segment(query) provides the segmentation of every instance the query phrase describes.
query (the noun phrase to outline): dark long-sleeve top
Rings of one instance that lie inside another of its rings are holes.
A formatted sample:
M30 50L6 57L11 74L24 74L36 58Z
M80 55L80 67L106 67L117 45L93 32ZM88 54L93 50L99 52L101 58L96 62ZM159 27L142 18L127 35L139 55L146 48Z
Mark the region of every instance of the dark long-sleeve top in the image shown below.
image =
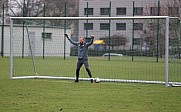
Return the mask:
M80 42L76 42L69 38L67 39L74 45L78 47L78 59L81 59L79 60L83 59L87 60L88 58L88 48L92 43L93 45L93 39L91 39L91 41L87 43L85 42L84 44L80 44Z

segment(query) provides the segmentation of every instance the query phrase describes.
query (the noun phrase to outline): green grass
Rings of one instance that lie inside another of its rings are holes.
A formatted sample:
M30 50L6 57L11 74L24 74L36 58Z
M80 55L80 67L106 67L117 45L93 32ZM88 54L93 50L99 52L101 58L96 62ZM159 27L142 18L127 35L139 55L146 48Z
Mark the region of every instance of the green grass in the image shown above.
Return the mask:
M131 57L127 57L125 56L123 57L111 57L111 62L110 60L109 62L107 57L89 57L89 60L90 68L92 72L94 77L96 77L112 79L140 80L159 81L165 81L165 66L164 59L159 59L159 62L156 62L156 58L150 57L134 57L134 61L131 61ZM73 77L75 76L76 62L77 61L76 57L67 57L65 61L64 59L60 57L46 57L43 61L42 57L35 57L35 61L37 73L41 76L68 76ZM17 76L26 76L26 75L30 76L34 75L33 65L32 62L31 58L14 58L14 75ZM180 64L178 59L175 63L169 63L171 69L170 70L170 81L181 81L180 70ZM80 75L80 77L88 77L88 76L84 68L85 67L82 67Z
M10 80L9 75L9 58L0 58L0 112L61 112L59 111L66 112L146 112L179 112L181 109L180 104L181 106L181 89L178 87L166 87L163 85L152 84L118 83L93 83L81 81L80 83L74 83L73 81L59 80L32 79L14 80ZM73 70L65 70L66 66L63 68L59 67L59 69L63 70L71 75L71 71L73 74L76 60L72 59L68 59L65 65L69 65L69 68L73 69ZM54 69L52 69L48 72L52 72L53 70L57 70L56 66L58 67L62 61L61 59L57 65L52 62L47 60ZM90 60L90 64L92 71L97 72L98 66L94 66L93 61L94 60ZM103 65L107 63L115 62L118 66L118 62L115 60L110 62L102 59ZM19 66L23 67L26 65L31 65L21 61ZM70 65L69 60L74 64ZM41 67L39 66L37 61L37 67ZM132 66L132 67L136 67L136 64ZM87 75L81 74L85 77ZM49 67L44 67L47 69ZM23 68L19 70L24 70ZM83 73L85 71L80 71ZM128 64L131 66L131 63ZM42 63L42 61L39 62ZM124 63L124 61L121 62ZM15 72L18 73L18 71Z

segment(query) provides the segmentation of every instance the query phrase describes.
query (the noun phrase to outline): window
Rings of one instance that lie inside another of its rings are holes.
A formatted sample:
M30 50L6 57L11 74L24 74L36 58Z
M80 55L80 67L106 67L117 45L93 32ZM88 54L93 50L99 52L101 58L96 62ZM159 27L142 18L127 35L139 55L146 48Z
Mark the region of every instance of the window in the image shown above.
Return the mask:
M134 10L134 15L143 15L143 7L135 7Z
M122 8L117 8L117 15L126 15L126 8L124 7Z
M140 38L134 38L133 41L133 45L141 45L142 43L142 39Z
M52 39L52 33L42 33L42 39Z
M100 23L100 30L109 30L110 28L110 23Z
M84 23L84 30L93 30L93 23Z
M126 30L126 23L116 23L116 30Z
M158 16L158 7L151 7L150 10L150 15L154 16Z
M133 27L135 31L136 30L143 30L143 23L134 23L134 25L133 26L135 27Z
M171 16L179 16L179 7L169 7L168 10L168 15Z
M84 15L93 15L93 8L84 8Z
M110 8L100 8L100 15L109 15L110 13Z

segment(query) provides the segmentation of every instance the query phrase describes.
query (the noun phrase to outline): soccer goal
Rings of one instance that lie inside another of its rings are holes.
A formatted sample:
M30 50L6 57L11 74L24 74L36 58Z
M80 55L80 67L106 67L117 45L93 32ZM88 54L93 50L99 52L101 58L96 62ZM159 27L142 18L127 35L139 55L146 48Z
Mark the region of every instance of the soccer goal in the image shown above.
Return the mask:
M181 61L181 49L180 40L181 36L180 25L180 21L178 18L165 16L135 16L131 17L10 17L10 79L26 79L31 78L52 79L75 80L75 73L77 58L77 48L68 41L64 35L66 33L75 41L79 41L79 37L82 36L86 38L86 42L90 42L90 35L94 35L95 38L93 43L89 48L89 66L94 78L99 77L101 82L127 82L140 83L163 84L166 86L181 84L181 71L180 67ZM83 66L80 72L80 80L90 81Z

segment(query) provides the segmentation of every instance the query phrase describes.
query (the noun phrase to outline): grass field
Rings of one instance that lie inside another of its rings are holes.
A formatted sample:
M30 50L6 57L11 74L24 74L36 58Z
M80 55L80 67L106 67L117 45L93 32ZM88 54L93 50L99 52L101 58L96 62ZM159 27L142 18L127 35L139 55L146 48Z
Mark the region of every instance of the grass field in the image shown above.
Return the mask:
M135 80L139 80L158 81L165 81L165 65L164 58L160 58L158 63L157 61L156 63L156 58L152 57L134 57L134 61L132 61L131 57L127 57L126 56L122 57L111 57L111 61L108 61L108 57L89 57L89 60L90 68L92 72L94 77L97 77L111 79L116 79ZM37 73L41 76L55 76L74 77L75 75L75 71L76 67L77 57L67 57L65 61L62 57L45 57L44 61L41 57L35 57L35 61ZM26 58L22 59L17 57L18 58L14 58L14 75L17 76L26 76L26 75L30 76L34 75L33 65L32 62L31 58ZM177 59L176 63L171 62L170 64L169 62L170 67L169 71L171 75L170 76L170 81L181 81L180 70L180 65L181 61ZM88 76L83 66L81 70L80 77L88 77Z
M74 83L73 81L61 80L32 79L14 80L10 80L9 71L9 58L5 57L6 58L0 58L0 111L3 112L61 112L59 111L66 112L161 112L180 112L181 108L180 106L181 104L181 87L165 87L164 85L152 84L123 83L93 83L81 81L80 83ZM110 61L102 60L102 65L90 58L90 67L95 76L102 76L106 77L110 70L117 72L126 73L130 73L134 72L136 76L129 76L134 78L138 76L142 78L147 78L149 75L146 76L139 74L141 70L140 64L144 67L143 63L139 62L134 62L134 63L123 61L119 64L117 60ZM63 75L74 76L74 71L76 60L74 59L67 59L62 66L62 60L57 62L57 59L54 60L36 61L37 70L39 74L50 75L52 71L54 75ZM14 69L16 74L21 75L27 74L28 75L32 73L32 68L31 59L26 59L23 61L18 61L18 59L13 62L18 67ZM158 63L150 62L146 62L147 67L151 67L156 70L147 70L143 72L153 72L149 74L152 74L156 71L162 71L163 74L164 68L161 67L165 64L162 62ZM99 66L103 66L105 70L106 74L103 74L103 70L99 70ZM85 72L82 68L82 77L86 77ZM115 65L119 65L121 70L117 69L119 68L114 69ZM127 67L134 68L134 70L130 69L123 71ZM120 76L118 75L113 77L122 77L125 75ZM109 65L112 65L112 69L110 69ZM64 71L59 73L62 69ZM173 66L179 66L174 64ZM109 75L108 78L112 77ZM31 67L27 69L28 66ZM58 68L60 71L57 71Z

